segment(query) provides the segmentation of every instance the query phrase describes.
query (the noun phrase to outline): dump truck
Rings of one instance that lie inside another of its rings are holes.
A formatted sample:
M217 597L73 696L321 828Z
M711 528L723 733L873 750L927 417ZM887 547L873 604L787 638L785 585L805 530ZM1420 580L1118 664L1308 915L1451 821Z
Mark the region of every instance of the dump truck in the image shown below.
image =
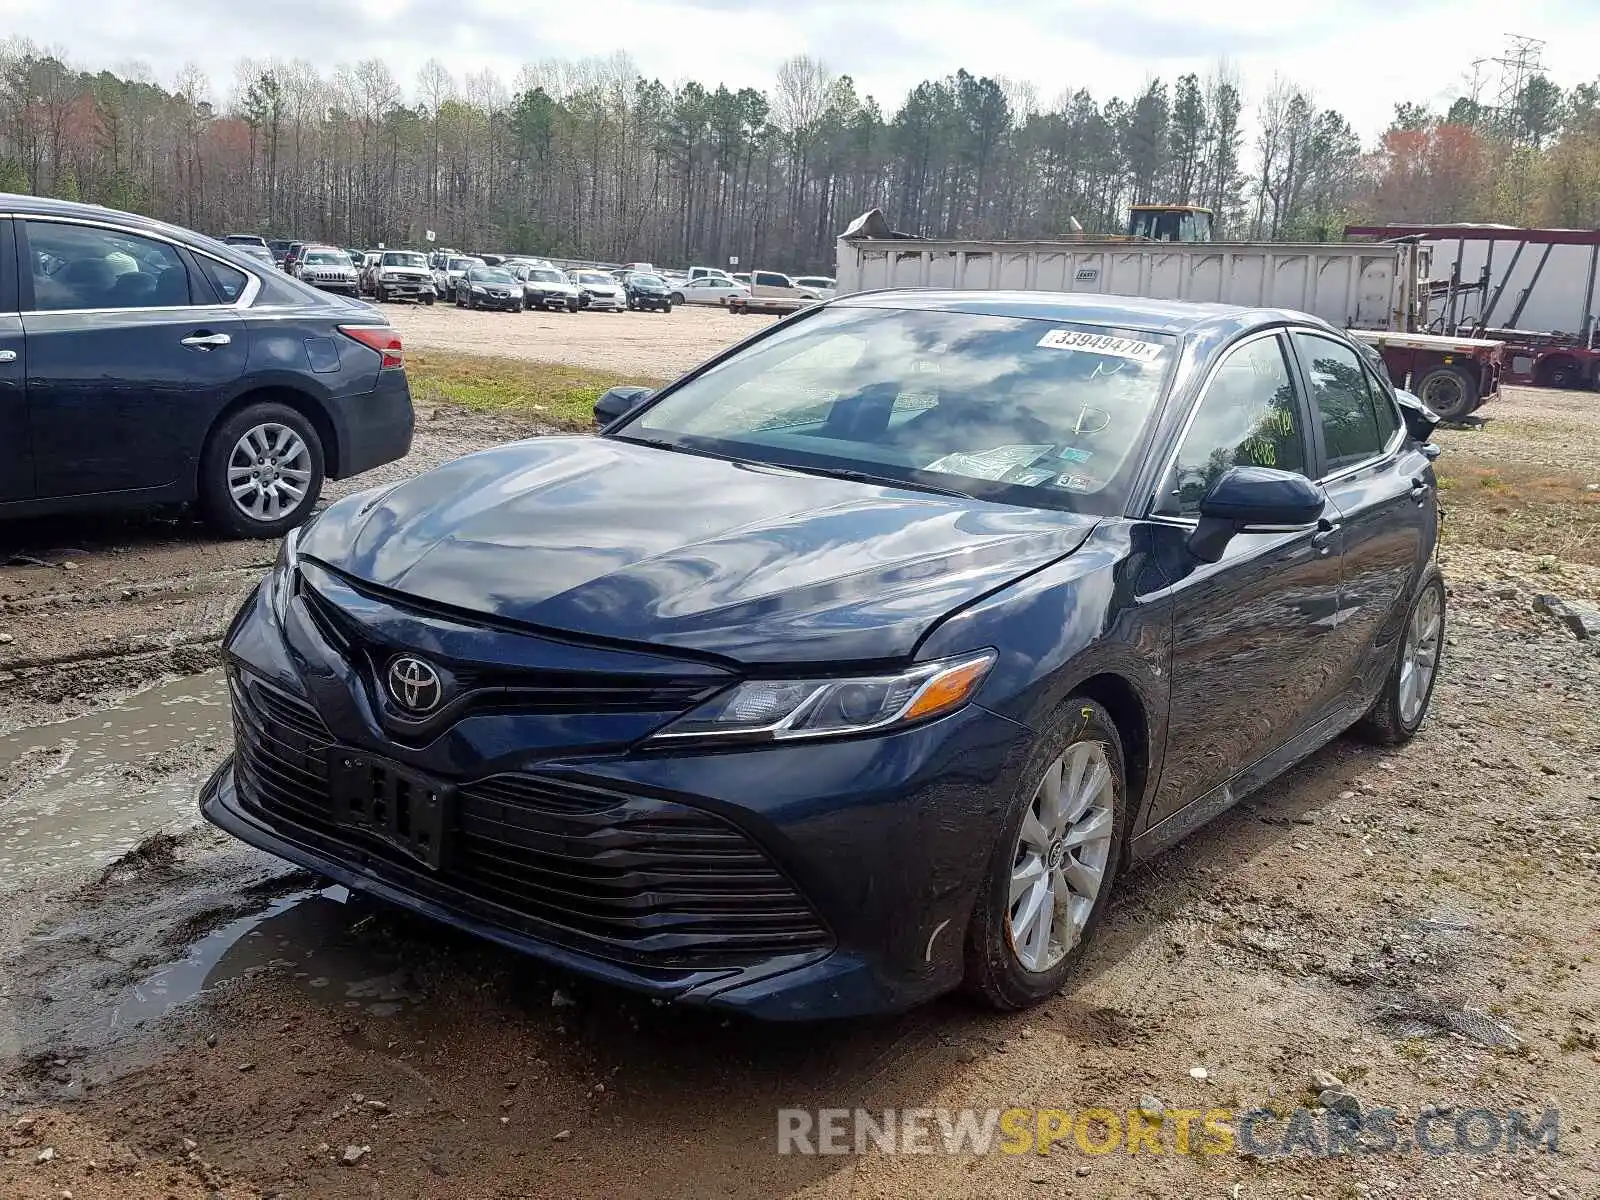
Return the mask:
M1036 290L1222 303L1303 311L1351 332L1378 349L1395 383L1417 394L1444 419L1461 420L1497 394L1504 346L1494 338L1429 334L1429 253L1415 242L1345 243L1246 243L1183 241L992 241L931 239L895 232L878 209L854 220L837 241L837 295L884 289Z

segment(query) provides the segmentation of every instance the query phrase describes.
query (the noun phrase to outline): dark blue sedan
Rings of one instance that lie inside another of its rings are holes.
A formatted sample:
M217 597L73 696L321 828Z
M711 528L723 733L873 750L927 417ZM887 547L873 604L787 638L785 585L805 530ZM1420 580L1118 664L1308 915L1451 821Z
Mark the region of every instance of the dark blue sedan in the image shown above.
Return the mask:
M1409 739L1425 717L1444 641L1430 416L1340 331L1295 313L1058 295L890 291L817 306L769 328L655 394L619 389L601 400L602 436L540 439L478 453L391 488L342 499L285 542L278 566L238 616L225 642L238 748L203 790L205 816L243 839L338 881L567 967L658 996L787 1019L898 1009L963 985L1003 1009L1037 1004L1062 986L1104 913L1119 870L1166 847L1353 725L1386 744Z
M5 194L0 197L0 518L84 509L197 501L215 528L232 536L272 537L305 520L326 479L354 475L407 454L414 429L401 340L383 316L365 304L340 300L285 275L244 249L149 219L94 206Z

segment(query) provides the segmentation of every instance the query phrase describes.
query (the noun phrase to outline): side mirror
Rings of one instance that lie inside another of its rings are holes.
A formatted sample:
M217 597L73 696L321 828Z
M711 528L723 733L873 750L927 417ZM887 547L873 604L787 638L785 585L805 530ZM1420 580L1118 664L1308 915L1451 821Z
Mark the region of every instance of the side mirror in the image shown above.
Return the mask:
M652 389L639 386L619 386L606 391L594 405L594 414L597 425L602 429L629 413L647 400L653 393Z
M1203 562L1216 562L1221 558L1228 543L1236 534L1254 532L1280 532L1313 528L1324 512L1326 500L1321 488L1300 474L1264 467L1232 467L1219 478L1201 502L1197 527L1189 541L1190 552Z
M1406 390L1397 388L1395 393L1409 434L1417 441L1426 444L1441 420L1420 398Z

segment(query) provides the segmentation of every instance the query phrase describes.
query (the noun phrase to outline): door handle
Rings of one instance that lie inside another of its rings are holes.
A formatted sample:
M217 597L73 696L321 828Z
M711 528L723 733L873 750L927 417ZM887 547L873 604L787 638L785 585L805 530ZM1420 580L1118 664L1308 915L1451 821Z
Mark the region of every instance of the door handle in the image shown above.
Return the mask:
M1331 553L1334 537L1342 528L1341 523L1325 518L1319 518L1317 525L1317 531L1311 539L1311 543L1317 550L1319 556L1326 556Z
M0 363L10 363L16 361L18 356L16 351L8 349L0 350Z
M224 333L210 333L200 332L181 339L182 346L202 350L206 350L231 344L231 335Z
M1431 490L1431 486L1422 476L1412 478L1409 495L1412 500L1420 504Z

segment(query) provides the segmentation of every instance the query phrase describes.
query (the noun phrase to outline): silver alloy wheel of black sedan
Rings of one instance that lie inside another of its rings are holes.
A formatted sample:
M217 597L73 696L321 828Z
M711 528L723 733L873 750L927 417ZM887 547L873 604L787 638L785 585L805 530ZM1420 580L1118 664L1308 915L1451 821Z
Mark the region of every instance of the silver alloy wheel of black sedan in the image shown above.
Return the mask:
M265 523L275 522L298 507L305 500L313 475L310 449L295 430L283 424L269 422L249 428L235 443L228 466L228 486L235 505L242 514L252 520Z
M1009 897L1008 935L1013 954L1025 969L1039 974L1053 969L1077 944L1097 900L1109 858L1114 826L1114 776L1103 746L1093 740L1073 743L1047 767L1022 822L1015 845Z
M1429 696L1432 682L1439 660L1439 647L1442 631L1442 607L1438 591L1430 586L1419 598L1407 627L1406 639L1401 654L1399 681L1399 707L1401 719L1407 727L1417 723L1422 709Z

